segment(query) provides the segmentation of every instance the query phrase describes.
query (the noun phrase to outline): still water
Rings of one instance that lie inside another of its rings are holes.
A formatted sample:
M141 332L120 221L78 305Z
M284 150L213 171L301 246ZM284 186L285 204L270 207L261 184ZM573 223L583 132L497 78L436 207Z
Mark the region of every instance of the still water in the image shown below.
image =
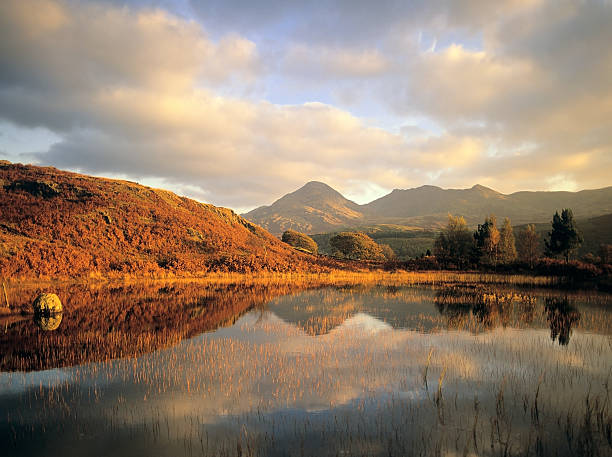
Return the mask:
M373 286L316 287L172 284L106 287L66 286L62 291L66 313L44 322L27 317L4 322L0 339L0 447L2 455L71 456L332 455L612 455L611 379L612 375L612 296L603 294L471 285L429 287ZM16 292L15 299L25 308L35 290Z

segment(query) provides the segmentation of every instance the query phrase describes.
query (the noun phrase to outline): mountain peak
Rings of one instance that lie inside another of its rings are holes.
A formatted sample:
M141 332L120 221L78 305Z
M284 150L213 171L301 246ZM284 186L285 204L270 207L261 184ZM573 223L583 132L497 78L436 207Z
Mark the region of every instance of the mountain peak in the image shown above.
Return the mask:
M330 191L337 192L337 191L327 184L319 181L309 181L301 187L298 191L301 190L327 191Z
M337 226L347 226L353 224L355 220L361 220L363 216L358 205L345 197L327 184L319 181L310 181L298 189L278 199L272 205L257 208L245 214L246 218L262 226L275 234L279 234L288 229L298 230L307 233L314 233L332 230Z
M481 195L488 196L502 196L502 194L492 189L485 186L478 184L476 184L469 189L471 190L480 193Z

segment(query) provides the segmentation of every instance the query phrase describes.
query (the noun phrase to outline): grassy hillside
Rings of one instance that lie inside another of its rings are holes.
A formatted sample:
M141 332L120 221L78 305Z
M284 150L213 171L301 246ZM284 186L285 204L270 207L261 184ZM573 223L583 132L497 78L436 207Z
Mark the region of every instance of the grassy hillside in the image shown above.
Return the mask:
M319 268L311 256L297 252L264 230L227 209L205 204L162 190L150 188L130 182L92 177L43 167L29 166L2 161L0 167L0 272L3 277L50 277L100 275L137 275L196 274L211 271L232 271L247 272L263 270L282 271Z

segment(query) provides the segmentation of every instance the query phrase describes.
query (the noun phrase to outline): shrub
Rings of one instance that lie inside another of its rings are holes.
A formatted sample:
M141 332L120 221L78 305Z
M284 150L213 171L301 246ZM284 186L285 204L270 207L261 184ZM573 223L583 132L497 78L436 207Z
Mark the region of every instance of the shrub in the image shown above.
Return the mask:
M374 240L364 233L360 232L341 232L331 238L329 242L334 256L355 260L376 260L380 261L385 260L385 255L382 248Z
M300 251L309 253L317 256L318 250L318 246L316 242L311 238L307 235L293 230L288 230L283 233L282 237L282 241L288 244L296 249Z

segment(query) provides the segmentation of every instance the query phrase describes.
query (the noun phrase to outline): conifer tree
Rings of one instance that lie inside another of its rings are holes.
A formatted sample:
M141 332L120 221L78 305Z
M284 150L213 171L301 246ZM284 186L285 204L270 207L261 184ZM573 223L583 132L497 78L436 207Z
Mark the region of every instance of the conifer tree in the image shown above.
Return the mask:
M568 263L570 253L581 245L583 240L582 236L576 226L571 209L563 209L560 216L556 211L552 221L552 230L548 233L549 239L545 241L546 249L546 254L554 256L562 254Z

